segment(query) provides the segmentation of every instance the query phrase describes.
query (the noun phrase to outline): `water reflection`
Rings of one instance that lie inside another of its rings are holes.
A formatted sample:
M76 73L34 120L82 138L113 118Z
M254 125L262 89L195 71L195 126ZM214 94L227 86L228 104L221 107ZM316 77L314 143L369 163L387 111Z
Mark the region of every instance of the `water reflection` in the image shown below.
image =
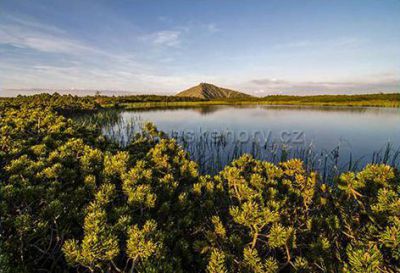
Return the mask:
M141 124L147 121L153 122L157 127L176 139L191 155L193 159L199 162L204 172L216 172L232 160L244 153L250 153L256 158L276 162L294 157L303 159L308 169L316 169L323 173L335 174L346 169L359 169L369 162L384 162L394 165L399 165L400 130L400 110L396 108L338 107L258 106L240 105L238 106L214 106L183 108L151 109L136 111L127 111L118 113L118 119L108 118L109 122L103 124L103 131L106 136L123 145L140 129Z
M242 104L244 105L237 104L239 105L222 105L188 106L173 106L155 107L151 107L143 108L135 110L129 110L129 112L154 112L177 111L188 110L200 113L201 114L208 114L223 110L230 109L251 109L280 110L289 111L291 110L296 111L300 110L304 111L323 112L353 112L362 113L366 112L379 113L386 113L391 112L395 114L400 114L400 109L398 108L367 107L349 106L311 106L289 105L250 105Z

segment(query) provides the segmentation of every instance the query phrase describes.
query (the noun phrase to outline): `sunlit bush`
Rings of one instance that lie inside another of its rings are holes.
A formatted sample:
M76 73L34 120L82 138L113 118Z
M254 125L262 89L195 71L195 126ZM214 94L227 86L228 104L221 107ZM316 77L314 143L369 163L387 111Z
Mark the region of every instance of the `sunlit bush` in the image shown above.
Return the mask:
M58 114L54 108L22 104L0 108L0 213L0 271L6 272L255 272L400 272L400 181L398 171L386 165L369 165L359 172L344 173L328 184L321 183L317 173L305 171L301 160L290 160L277 165L257 160L246 154L232 163L215 176L199 175L197 165L175 141L167 138L152 125L148 123L126 148L118 147L106 141L97 128L89 129Z

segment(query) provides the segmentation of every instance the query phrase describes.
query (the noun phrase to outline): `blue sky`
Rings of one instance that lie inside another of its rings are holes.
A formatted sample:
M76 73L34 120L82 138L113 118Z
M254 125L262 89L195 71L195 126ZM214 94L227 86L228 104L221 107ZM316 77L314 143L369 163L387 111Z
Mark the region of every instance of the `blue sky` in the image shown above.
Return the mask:
M10 90L34 88L122 90L143 93L171 94L201 82L207 82L252 93L260 96L277 93L298 94L333 93L358 93L400 91L400 0L327 1L295 0L291 1L225 0L140 1L131 0L57 1L1 0L0 5L0 89L4 96L20 91Z

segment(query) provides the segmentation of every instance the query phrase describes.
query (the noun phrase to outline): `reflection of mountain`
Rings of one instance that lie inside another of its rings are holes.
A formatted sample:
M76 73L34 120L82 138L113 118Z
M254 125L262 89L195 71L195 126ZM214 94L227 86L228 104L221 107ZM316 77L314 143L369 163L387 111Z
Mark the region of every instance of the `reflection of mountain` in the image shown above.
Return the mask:
M226 106L205 106L207 107L203 107L193 108L193 111L195 111L201 114L202 115L206 115L211 114L218 111L224 109L222 108L226 108Z
M205 115L213 113L228 107L230 107L231 106L221 105L212 105L208 106L182 106L162 107L150 107L144 108L127 110L130 112L158 112L171 111L190 110L200 113L201 115Z

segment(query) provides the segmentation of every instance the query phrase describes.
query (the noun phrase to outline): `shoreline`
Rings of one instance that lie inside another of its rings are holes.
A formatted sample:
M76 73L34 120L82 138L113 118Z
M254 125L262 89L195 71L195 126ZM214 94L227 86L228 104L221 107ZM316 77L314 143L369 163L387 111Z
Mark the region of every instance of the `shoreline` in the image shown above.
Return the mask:
M177 107L181 108L190 107L196 107L226 105L257 105L280 106L300 106L323 107L375 107L396 108L400 108L400 102L395 101L370 101L348 102L310 102L288 101L275 102L267 101L192 101L194 102L189 101L187 102L141 102L123 103L118 106L126 110L130 110L150 108L170 108Z

